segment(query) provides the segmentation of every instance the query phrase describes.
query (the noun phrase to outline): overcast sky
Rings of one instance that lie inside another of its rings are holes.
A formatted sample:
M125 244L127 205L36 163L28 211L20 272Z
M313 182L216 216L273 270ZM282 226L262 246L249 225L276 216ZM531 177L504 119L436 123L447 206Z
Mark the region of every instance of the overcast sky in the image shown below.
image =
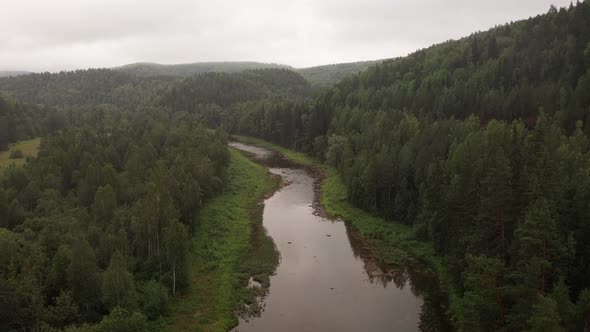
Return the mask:
M308 0L250 0L246 1L212 0L16 0L3 2L0 14L0 70L54 71L93 67L110 67L140 61L167 63L180 63L210 61L254 61L280 63L300 67L402 56L421 48L450 39L456 39L478 30L485 30L495 25L526 18L546 12L551 4L561 7L570 4L569 0Z

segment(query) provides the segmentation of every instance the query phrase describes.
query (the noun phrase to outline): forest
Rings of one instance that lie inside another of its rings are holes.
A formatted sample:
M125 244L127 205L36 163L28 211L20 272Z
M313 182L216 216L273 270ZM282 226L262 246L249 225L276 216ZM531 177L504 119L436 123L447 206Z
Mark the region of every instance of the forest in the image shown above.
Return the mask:
M546 14L417 51L408 57L388 60L361 73L344 79L333 88L322 91L316 99L270 100L241 104L227 110L227 130L257 137L303 151L338 168L348 190L348 199L357 206L392 221L411 225L415 238L432 242L451 278L451 291L460 299L452 304L453 319L460 330L581 330L590 323L590 248L587 241L590 236L590 98L590 3L584 2L559 10L554 7Z
M334 85L347 76L360 72L381 61L361 61L359 62L343 63L301 68L294 68L290 66L269 63L247 62L203 62L172 65L165 65L154 63L135 63L113 68L111 69L140 77L189 77L196 74L209 73L234 73L248 70L265 69L288 69L298 73L314 87L325 87ZM23 74L18 72L0 72L0 77L5 76Z
M145 323L146 319L155 319L166 312L168 297L184 290L188 284L186 265L189 238L197 225L194 216L207 200L222 191L228 159L225 134L204 130L194 117L179 113L172 117L161 111L134 114L119 110L109 111L96 109L64 123L64 128L45 135L38 156L23 169L15 168L5 170L0 188L1 244L3 254L0 288L0 322L16 328L43 330L98 320L111 311L110 319L132 319ZM128 317L134 311L143 313ZM111 330L100 326L98 330Z
M170 301L189 287L188 262L190 240L199 230L198 210L225 190L229 160L228 133L252 136L308 154L336 168L346 187L348 202L390 222L410 226L413 238L431 244L444 266L453 325L463 331L580 331L590 327L590 78L590 2L584 1L559 9L552 7L546 14L500 26L414 52L408 56L378 62L358 74L349 75L333 86L318 88L292 69L278 68L205 73L187 77L133 75L125 71L94 69L0 78L0 151L19 140L43 137L39 153L22 168L9 168L0 174L0 251L7 254L0 257L0 329L86 331L149 330L155 320L167 315ZM318 75L330 77L334 67Z
M191 240L200 232L199 211L210 199L222 193L228 184L226 172L229 160L228 137L223 129L209 129L218 126L222 107L268 97L310 96L311 85L295 72L282 69L255 70L229 74L209 73L183 79L141 79L104 69L37 74L7 78L0 82L4 96L0 97L1 141L4 150L13 142L43 136L37 158L31 159L23 168L13 167L0 172L0 246L6 254L0 274L0 328L23 330L50 330L54 329L108 331L116 327L123 331L134 325L147 330L160 326L162 317L169 315L171 302L189 288L188 262Z

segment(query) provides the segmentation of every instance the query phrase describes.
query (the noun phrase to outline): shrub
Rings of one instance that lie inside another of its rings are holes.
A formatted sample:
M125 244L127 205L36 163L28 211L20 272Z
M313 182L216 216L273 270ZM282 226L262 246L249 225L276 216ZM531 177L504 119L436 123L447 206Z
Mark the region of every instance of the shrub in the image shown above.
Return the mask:
M23 153L22 151L17 149L18 150L12 150L10 153L10 159L20 159L24 157Z

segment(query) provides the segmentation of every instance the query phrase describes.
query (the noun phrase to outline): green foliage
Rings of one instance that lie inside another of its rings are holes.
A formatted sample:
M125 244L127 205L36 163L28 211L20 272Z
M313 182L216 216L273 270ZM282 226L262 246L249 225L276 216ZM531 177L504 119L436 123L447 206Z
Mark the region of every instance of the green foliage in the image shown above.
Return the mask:
M580 323L579 325L584 329L588 329L590 326L590 289L584 289L581 293L579 297L578 302L576 305L576 317Z
M99 272L96 262L96 257L94 251L88 242L83 239L78 239L73 243L71 261L68 270L69 289L71 289L73 297L87 315L95 309L100 297Z
M60 117L61 112L47 107L43 107L17 102L0 94L0 151L7 150L10 144L20 140L30 139L62 128L64 124L51 120ZM30 151L24 150L28 147L19 145L12 148L11 154L10 158L15 159L30 155ZM19 154L17 150L21 150L21 157Z
M519 286L523 287L523 292L522 296L525 297L529 294L533 296L538 292L545 294L547 287L556 271L554 262L563 261L563 256L567 255L565 244L564 240L560 238L557 226L550 213L547 201L541 198L534 201L526 213L523 221L516 230L515 235L516 245L518 248L515 257L517 259L515 268L516 278L519 278Z
M138 290L138 297L139 307L141 308L141 312L145 314L148 319L152 320L166 314L168 310L169 302L168 290L162 284L152 280L139 285Z
M575 307L570 298L569 289L566 284L564 278L560 278L558 282L554 286L550 297L555 301L560 318L560 322L561 326L568 330L574 330L574 324L576 321L574 314L575 314Z
M72 324L77 323L80 318L79 313L79 309L77 304L69 292L61 292L55 300L55 304L49 307L47 311L47 320L51 325L59 328L63 328Z
M73 125L44 137L37 158L33 159L23 168L9 168L3 172L0 182L0 208L1 212L0 247L5 253L0 270L1 315L0 324L10 329L30 329L34 327L61 328L71 324L82 324L80 329L96 328L85 324L99 321L108 309L120 307L130 310L140 310L150 319L157 319L168 312L168 293L187 289L190 278L187 271L190 235L196 233L198 212L206 202L222 191L229 157L224 134L207 130L200 126L197 116L178 114L171 117L162 109L154 109L141 114L118 109L89 112L78 109L72 119ZM136 282L142 286L137 291Z
M314 86L319 87L328 87L338 83L343 79L350 75L356 74L365 70L368 68L381 62L382 61L364 61L348 63L343 63L327 65L296 69L296 71L300 74Z
M121 103L126 106L133 106L133 102L137 101L137 93L145 92L143 88L147 85L154 89L166 83L155 80L147 80L143 82L132 76L124 73L105 69L90 69L56 73L32 73L28 75L0 78L0 90L22 101L34 104L42 104L56 106L66 106L97 105L109 103L117 104ZM55 117L48 119L48 126L63 120ZM150 94L144 93L143 99L147 98ZM124 97L129 97L129 101L124 101Z
M527 322L530 328L526 331L536 332L553 331L557 332L564 331L560 325L556 302L551 298L539 295L536 302L533 306L531 315Z
M131 313L124 309L119 307L115 307L108 316L106 316L96 325L92 327L91 331L96 332L125 332L129 331L146 332L153 331L146 318L143 314L136 312Z
M127 262L121 253L117 251L112 255L109 266L102 276L102 302L109 308L119 307L126 308L135 308L135 286L133 277L127 268Z
M252 70L239 73L206 73L187 78L172 86L163 98L163 103L174 110L203 114L210 126L219 126L225 116L215 105L225 108L237 104L276 96L285 97L294 97L309 96L311 88L308 82L295 72L283 69L266 69L264 70Z
M114 216L114 213L116 209L117 202L114 190L108 183L106 186L98 188L95 195L93 206L92 206L94 215L96 216L97 222L102 223L109 223Z
M381 61L360 61L362 62L344 63L294 69L288 66L284 65L268 63L246 62L207 62L180 64L166 65L154 63L134 63L111 69L140 77L186 77L198 74L215 72L218 73L235 73L249 70L266 69L291 69L298 73L314 86L322 87L334 85L347 76L365 70L369 67L376 64ZM2 76L2 72L0 72L0 77Z
M105 309L118 305L140 309L152 320L167 312L164 286L172 293L188 293L171 301L176 329L203 328L223 331L235 324L235 309L255 296L239 287L252 274L264 280L274 264L257 260L257 256L275 262L269 239L260 236L261 253L251 249L251 208L271 185L266 172L226 149L227 132L256 136L301 152L282 149L289 157L308 163L327 160L323 199L327 212L350 220L375 245L384 262L425 261L438 272L452 299L450 310L464 330L542 330L581 329L589 327L590 221L590 117L589 5L586 1L542 15L420 50L404 58L386 60L311 97L311 85L296 72L282 69L250 70L237 73L209 73L186 78L145 78L107 69L35 74L0 79L0 91L35 106L0 98L0 150L21 139L44 136L38 155L22 168L6 168L0 179L0 252L10 254L0 257L0 326L22 330L80 324L79 330L127 328L142 329L147 318L116 308L105 318ZM51 312L76 312L76 322L57 319ZM128 285L140 284L135 296ZM96 327L83 324L101 321Z
M154 63L135 63L113 68L115 70L131 74L136 76L143 77L173 76L186 77L202 73L217 72L230 73L239 72L247 70L266 69L281 68L288 69L289 67L282 65L269 63L247 62L200 62L198 63L177 64L171 65L165 65Z
M504 264L501 260L484 256L475 256L469 255L466 258L468 264L463 276L465 292L463 297L460 301L461 307L461 311L458 324L463 331L489 331L499 329L504 323L505 308L506 304L503 277L505 273L505 268Z
M164 242L166 243L165 252L167 263L171 266L172 280L172 294L175 295L178 289L183 289L187 287L189 282L188 267L188 248L189 240L188 233L185 226L179 222L172 222L164 231Z
M590 253L588 245L590 208L589 149L588 85L590 62L586 61L590 33L585 22L590 19L590 3L580 2L569 8L553 9L546 14L420 50L406 57L384 61L321 92L311 101L275 100L237 105L226 126L232 133L250 135L327 160L341 177L337 180L329 174L324 187L326 209L347 216L366 235L385 244L394 238L399 245L380 251L385 260L395 260L417 250L407 249L404 244L412 242L401 229L412 229L414 239L429 240L445 266L443 278L448 281L451 295L456 294L461 298L450 305L453 313L465 330L516 330L550 328L539 318L559 302L556 321L563 328L571 328L566 299L573 301L590 283L587 277ZM386 227L381 219L392 221ZM527 319L538 314L533 323ZM348 208L346 202L359 209Z
M241 311L245 303L251 303L255 295L245 289L249 278L254 276L268 286L268 277L273 273L278 261L278 254L270 238L264 233L260 234L261 220L252 216L259 215L258 204L265 194L274 189L277 184L270 176L266 169L232 149L230 155L227 186L223 194L211 200L199 213L199 226L191 246L189 271L191 276L191 283L186 294L171 306L171 313L175 320L169 331L199 330L216 331L226 331L237 324L236 311Z

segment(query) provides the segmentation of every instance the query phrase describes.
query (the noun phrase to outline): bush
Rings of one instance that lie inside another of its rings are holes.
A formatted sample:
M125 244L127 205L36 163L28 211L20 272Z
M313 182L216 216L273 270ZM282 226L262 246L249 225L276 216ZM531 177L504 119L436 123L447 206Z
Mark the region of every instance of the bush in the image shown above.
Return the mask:
M153 320L166 313L168 306L168 291L164 286L153 280L143 284L140 284L138 288L139 292L139 302L142 312L146 315L148 319Z
M145 316L137 312L131 313L124 309L119 307L115 307L108 316L104 316L100 323L94 326L93 329L96 332L125 332L129 331L144 332L150 332L150 327Z
M20 159L24 156L22 151L17 149L18 150L12 150L10 153L10 159Z

